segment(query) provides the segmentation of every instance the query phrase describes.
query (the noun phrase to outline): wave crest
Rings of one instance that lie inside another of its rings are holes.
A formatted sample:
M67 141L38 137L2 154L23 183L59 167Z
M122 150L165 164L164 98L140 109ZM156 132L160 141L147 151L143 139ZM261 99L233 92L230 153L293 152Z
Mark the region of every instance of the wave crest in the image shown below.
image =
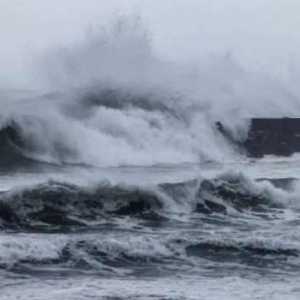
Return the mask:
M106 222L111 218L119 218L127 216L145 220L163 220L179 214L190 215L194 213L200 213L205 215L214 213L223 214L229 214L233 212L261 214L271 210L282 208L287 205L282 198L288 199L289 195L287 191L280 190L268 184L254 182L239 174L224 174L214 179L204 179L172 184L163 184L150 188L141 188L126 186L116 186L108 184L101 184L92 188L86 188L75 185L57 182L50 182L19 190L4 192L0 195L0 220L3 228L19 228L52 230L57 229L62 230L75 226L84 227Z

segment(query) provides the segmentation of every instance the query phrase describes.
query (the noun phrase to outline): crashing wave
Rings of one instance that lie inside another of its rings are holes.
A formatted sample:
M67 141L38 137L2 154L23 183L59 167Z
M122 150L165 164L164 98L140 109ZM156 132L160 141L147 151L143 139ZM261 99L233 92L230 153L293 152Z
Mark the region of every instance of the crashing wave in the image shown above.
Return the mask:
M28 95L21 100L14 103L5 95L1 95L1 104L8 109L1 111L0 118L7 120L4 125L0 123L3 132L13 127L26 145L26 149L21 148L21 152L31 159L61 164L71 163L95 166L114 166L133 165L146 166L162 164L197 163L207 161L227 162L237 160L238 152L215 127L215 122L220 121L228 129L236 141L248 134L248 118L295 116L299 110L299 99L290 91L284 83L259 72L255 73L246 70L232 55L212 56L198 66L171 62L160 57L153 47L149 33L139 20L124 17L105 29L87 36L73 45L47 52L40 60L38 74L48 82L42 82L43 93ZM18 163L9 158L6 150L5 155L0 157L0 164ZM43 94L47 83L51 85L49 94ZM21 99L18 92L15 97Z
M0 268L11 269L9 270L18 271L34 269L41 269L50 265L67 269L88 270L93 270L99 272L114 272L121 268L134 269L138 269L146 266L164 263L171 259L176 259L175 254L168 246L152 237L145 237L141 236L131 237L123 236L119 234L105 235L89 235L74 239L70 238L64 238L53 236L48 239L42 237L39 239L28 236L26 240L20 236L18 240L14 240L7 237L0 242L0 247L1 251L0 258Z
M155 218L157 210L163 206L160 199L153 193L135 188L128 188L116 187L102 185L94 190L88 190L74 185L52 182L48 182L50 183L19 191L4 193L1 196L0 209L0 219L3 227L22 228L38 228L47 230L46 225L59 228L66 228L70 226L85 226L96 221L100 221L107 218L107 215L118 216L126 216L124 215Z
M51 137L51 131L48 124L41 118L25 114L26 115L19 115L6 120L0 130L0 155L0 168L9 170L12 169L20 169L52 164L65 160L68 156L71 162L75 154L73 150L64 145L62 139L58 134L54 141L50 141Z
M198 191L197 197L203 201L197 204L197 211L202 212L214 212L214 211L226 213L228 208L233 208L239 211L247 210L258 211L258 212L269 208L278 208L283 207L283 203L279 201L274 190L260 185L250 180L241 174L228 173L211 180L203 180Z
M4 127L0 130L0 167L3 168L19 167L26 166L30 165L33 161L32 161L23 154L22 149L24 149L24 140L22 139L22 135L19 128L16 123L12 122L11 124Z
M204 238L197 242L194 236L191 241L174 236L160 237L153 235L125 235L121 233L104 232L95 234L84 234L80 237L60 236L53 235L47 236L19 236L18 239L7 237L3 238L0 243L0 268L8 269L12 271L26 272L41 271L45 268L49 273L51 265L53 271L63 272L63 270L90 271L106 275L113 273L125 272L129 273L142 271L154 275L161 272L183 267L197 264L197 259L202 259L199 267L203 268L207 266L211 269L213 263L217 262L237 264L258 267L279 268L292 269L296 267L300 255L299 246L291 243L285 244L279 241L253 238L236 240L225 239L221 236L214 239ZM174 266L169 268L172 261Z
M19 190L4 192L0 195L0 223L3 228L46 230L60 230L75 227L84 227L105 222L112 218L118 218L126 216L147 220L162 220L166 218L171 218L175 214L181 214L190 215L194 213L198 213L206 215L215 213L222 214L229 214L234 211L255 213L266 212L271 209L281 208L285 205L283 197L288 198L288 192L284 191L263 183L254 182L239 174L224 174L212 180L205 179L171 184L162 184L148 189L126 186L115 186L108 184L102 184L93 188L85 188L75 185L56 182L50 182Z

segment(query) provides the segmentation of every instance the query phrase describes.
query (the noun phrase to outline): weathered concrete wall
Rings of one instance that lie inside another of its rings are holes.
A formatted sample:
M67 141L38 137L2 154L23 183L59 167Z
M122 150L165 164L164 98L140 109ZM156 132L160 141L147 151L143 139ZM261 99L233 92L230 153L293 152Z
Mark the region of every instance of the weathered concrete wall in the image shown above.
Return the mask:
M279 118L275 119L267 118L256 118L251 120L251 124L247 139L245 142L235 141L227 130L219 122L217 125L218 130L229 140L239 147L243 148L250 157L262 157L266 155L289 156L297 152L300 152L300 118Z

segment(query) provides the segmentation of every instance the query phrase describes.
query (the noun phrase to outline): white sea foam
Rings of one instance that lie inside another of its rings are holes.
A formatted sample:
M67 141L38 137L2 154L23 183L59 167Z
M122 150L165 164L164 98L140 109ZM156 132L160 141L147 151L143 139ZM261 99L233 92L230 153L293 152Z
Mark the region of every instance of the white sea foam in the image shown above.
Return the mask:
M46 161L60 163L79 163L100 166L141 165L195 163L209 160L223 162L237 160L237 155L232 148L215 130L215 121L221 121L230 128L234 136L240 139L246 138L248 123L247 118L255 116L293 116L298 114L300 107L297 96L289 92L289 88L282 83L263 74L250 72L242 68L232 56L215 57L192 68L188 65L164 61L152 48L150 35L140 22L135 19L125 18L116 22L107 30L92 34L72 46L50 51L44 55L39 64L40 75L45 78L49 89L59 91L45 96L33 96L21 101L5 101L7 95L2 97L3 104L9 103L7 110L1 112L2 127L13 118L18 123L25 138L33 144L33 151L27 154ZM111 91L114 95L107 95L107 91Z

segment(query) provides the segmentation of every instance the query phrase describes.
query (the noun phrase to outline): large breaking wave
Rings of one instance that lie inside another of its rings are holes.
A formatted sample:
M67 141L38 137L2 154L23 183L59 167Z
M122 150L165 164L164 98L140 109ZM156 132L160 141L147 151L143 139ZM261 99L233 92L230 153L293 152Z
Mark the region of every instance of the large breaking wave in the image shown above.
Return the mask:
M260 116L293 116L299 112L298 95L292 93L288 86L263 74L255 74L242 68L231 55L210 57L207 62L192 66L163 60L153 49L150 36L139 21L125 18L117 22L110 28L90 35L76 44L51 51L43 56L39 65L38 77L46 78L47 86L52 92L20 97L19 93L11 97L4 93L1 98L1 104L7 108L0 113L2 161L13 161L13 156L29 159L60 164L69 163L103 166L173 164L188 162L195 163L209 160L224 161L235 159L238 153L215 131L215 121L223 121L239 139L243 139L247 131L247 117Z

